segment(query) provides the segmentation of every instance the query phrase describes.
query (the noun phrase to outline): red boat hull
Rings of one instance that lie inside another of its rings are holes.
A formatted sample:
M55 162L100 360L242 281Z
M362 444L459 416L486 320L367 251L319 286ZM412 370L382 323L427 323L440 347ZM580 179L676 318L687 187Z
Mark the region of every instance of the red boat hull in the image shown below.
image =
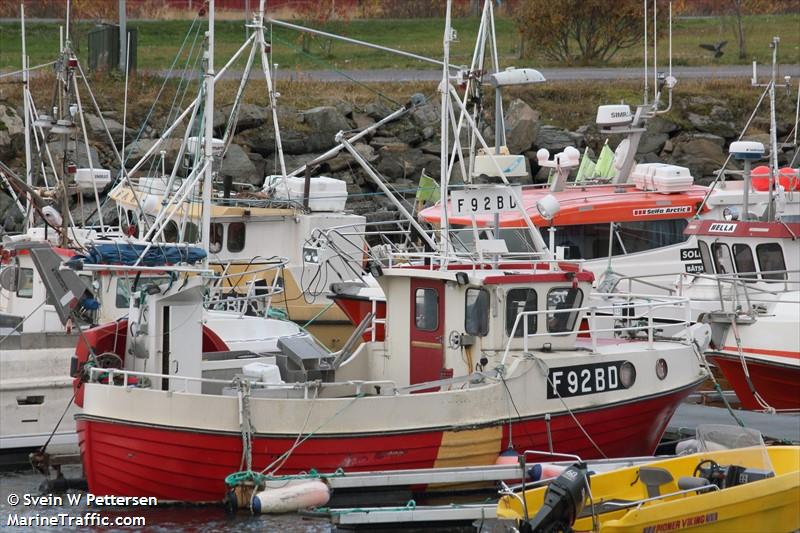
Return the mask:
M340 295L330 297L354 325L359 325L362 321L372 310L372 301L366 298L350 295ZM376 318L381 319L386 319L386 301L378 301L376 304ZM385 340L385 325L380 323L375 326L376 334L376 341L381 342ZM371 332L368 331L362 335L364 342L372 341Z
M115 420L96 419L78 414L77 426L84 470L90 492L95 495L154 496L163 501L211 502L221 500L225 492L224 478L239 469L243 451L239 433L205 432L166 427L148 426ZM322 472L332 472L341 467L347 472L490 464L512 442L516 451L548 449L547 429L544 419L540 417L513 421L511 435L507 421L479 428L458 429L448 428L411 432L322 436L310 438L297 447L277 473L290 474L313 469ZM699 382L681 390L628 403L609 405L573 413L606 457L647 455L653 453L672 415L680 402L698 386ZM576 454L586 459L602 457L600 453L567 413L552 417L550 427L555 451ZM296 436L259 435L253 439L253 464L259 469L273 462L295 442Z
M776 409L796 410L800 408L800 367L776 362L772 362L748 357L746 361L752 384L760 396L772 407ZM706 357L719 368L736 393L743 408L750 410L763 410L764 408L757 402L748 385L741 362L738 356L716 353Z

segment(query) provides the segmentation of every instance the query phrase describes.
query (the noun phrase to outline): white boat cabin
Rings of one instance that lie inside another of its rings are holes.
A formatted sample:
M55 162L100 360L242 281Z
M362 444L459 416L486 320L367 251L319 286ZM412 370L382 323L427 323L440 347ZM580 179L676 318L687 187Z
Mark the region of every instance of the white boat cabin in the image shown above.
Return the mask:
M427 267L406 267L385 269L378 280L386 295L387 303L385 352L386 373L401 386L467 375L476 370L494 368L508 349L514 352L526 350L574 350L579 326L583 315L581 309L589 297L594 275L573 265L561 264L556 270L544 263L480 268L464 265L453 265L444 271Z
M747 281L776 282L788 281L796 283L800 280L800 248L797 240L800 235L800 223L796 222L725 221L701 220L692 222L687 226L686 234L696 236L698 246L697 253L702 261L704 273L737 278Z

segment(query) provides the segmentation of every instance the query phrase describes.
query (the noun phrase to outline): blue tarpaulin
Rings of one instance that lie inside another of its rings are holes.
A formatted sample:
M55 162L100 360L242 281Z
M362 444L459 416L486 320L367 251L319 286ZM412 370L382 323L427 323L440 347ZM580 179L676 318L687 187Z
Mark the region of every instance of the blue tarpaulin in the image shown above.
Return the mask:
M92 246L86 254L79 255L72 258L82 260L87 263L98 264L114 264L131 265L135 264L147 246L146 244L121 243L97 244ZM193 246L179 246L161 243L152 245L139 263L143 266L159 266L183 263L193 264L203 260L206 256L206 252L202 248Z

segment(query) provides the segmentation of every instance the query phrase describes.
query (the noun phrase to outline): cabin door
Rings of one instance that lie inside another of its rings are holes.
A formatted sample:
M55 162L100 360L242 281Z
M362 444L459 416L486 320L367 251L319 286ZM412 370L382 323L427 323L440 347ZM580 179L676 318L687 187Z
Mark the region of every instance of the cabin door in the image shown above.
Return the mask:
M410 352L410 385L440 379L444 361L444 280L418 279L412 278L411 283Z

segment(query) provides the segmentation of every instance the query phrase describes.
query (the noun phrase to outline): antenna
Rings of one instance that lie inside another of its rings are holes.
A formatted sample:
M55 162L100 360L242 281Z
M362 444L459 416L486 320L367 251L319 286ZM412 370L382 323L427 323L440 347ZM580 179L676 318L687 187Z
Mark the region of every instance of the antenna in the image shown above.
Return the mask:
M648 102L648 91L649 93L648 80L649 73L648 68L648 37L647 14L647 8L648 0L643 0L644 16L643 14L644 20L644 99L643 103L645 106Z
M653 42L654 50L653 65L654 103L657 107L660 93L658 83L657 54L657 41L658 37L657 32L657 0L653 0Z

